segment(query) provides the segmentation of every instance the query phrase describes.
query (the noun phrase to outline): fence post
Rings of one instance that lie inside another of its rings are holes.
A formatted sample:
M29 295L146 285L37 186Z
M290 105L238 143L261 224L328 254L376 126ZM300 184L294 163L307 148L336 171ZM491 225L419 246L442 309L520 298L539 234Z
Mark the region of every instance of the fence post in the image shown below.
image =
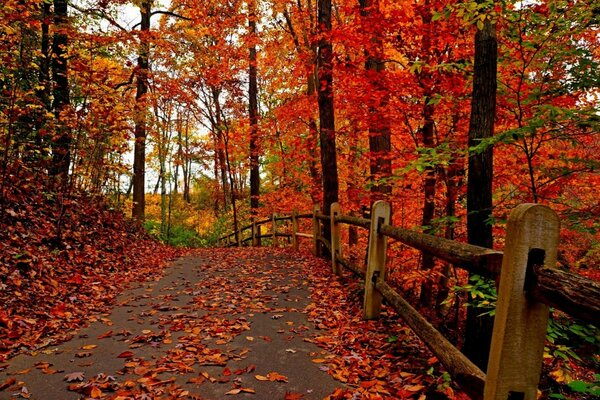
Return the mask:
M385 270L387 243L387 237L379 233L379 227L383 224L390 224L391 208L389 203L382 201L377 201L372 205L368 253L367 269L365 277L364 304L364 319L370 319L379 318L382 300L382 295L374 288L374 282L380 277L385 278Z
M252 245L253 247L257 247L259 245L258 240L258 235L261 233L257 232L257 228L259 228L259 226L257 225L255 220L253 220L252 223Z
M274 212L272 215L272 246L275 247L278 245L278 240L276 234L277 234L276 215Z
M548 267L554 267L556 263L560 223L557 215L548 207L535 204L522 204L512 211L508 221L505 247L502 265L499 290L484 395L484 400L535 400L542 365L543 351L546 334L549 307L542 303L537 303L527 298L527 286L534 265L544 265Z
M322 256L321 255L321 248L320 244L318 240L321 234L320 222L317 216L321 210L319 205L315 204L313 207L313 217L312 221L313 227L312 225L313 235L313 254L318 257Z
M292 246L295 251L298 251L299 247L298 239L296 235L298 231L298 227L297 214L298 214L297 210L293 210L291 218L292 218Z
M341 257L340 234L340 228L339 223L335 221L335 218L341 214L341 208L338 202L331 204L330 211L331 235L331 246L332 268L332 272L337 275L341 275L341 267L337 261L337 257Z

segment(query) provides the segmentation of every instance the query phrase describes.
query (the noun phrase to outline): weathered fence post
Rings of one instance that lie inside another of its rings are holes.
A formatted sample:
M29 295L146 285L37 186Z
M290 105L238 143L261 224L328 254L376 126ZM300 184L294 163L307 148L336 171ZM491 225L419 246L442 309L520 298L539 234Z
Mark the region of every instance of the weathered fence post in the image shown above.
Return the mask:
M370 319L379 318L382 300L382 295L374 288L374 282L380 277L384 278L385 274L385 270L387 243L387 237L379 233L379 227L383 224L390 224L391 208L389 203L382 201L377 201L372 205L368 253L367 269L365 277L364 304L364 319Z
M292 222L292 246L295 251L299 250L299 245L297 236L296 235L298 231L298 225L297 214L298 214L297 210L293 210L291 218Z
M341 214L341 208L338 202L331 204L330 211L331 235L331 246L332 268L332 272L337 275L341 275L341 267L336 258L341 256L340 233L340 227L339 223L335 221L335 218Z
M318 257L322 256L321 255L321 247L318 239L320 238L321 232L320 222L317 216L321 210L319 205L315 204L313 207L313 217L312 221L313 227L312 225L313 235L313 254Z
M275 247L278 245L277 232L277 226L276 217L276 213L273 213L272 216L272 246Z
M229 247L230 245L230 237L231 235L230 234L226 236L226 247Z
M253 220L252 223L252 245L253 247L257 247L259 244L258 237L260 233L256 230L261 228L259 227L261 226L257 225L255 220Z
M559 234L559 220L556 214L547 206L532 204L521 204L511 214L508 221L505 250L502 262L499 291L484 393L484 400L535 400L542 364L543 351L547 328L548 308L545 304L532 301L526 297L527 285L535 264L555 267Z

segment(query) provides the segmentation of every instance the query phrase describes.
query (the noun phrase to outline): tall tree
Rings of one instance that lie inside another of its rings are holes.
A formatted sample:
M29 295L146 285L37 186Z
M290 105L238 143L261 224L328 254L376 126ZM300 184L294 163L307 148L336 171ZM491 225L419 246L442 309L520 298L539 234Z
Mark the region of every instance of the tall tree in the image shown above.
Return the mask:
M260 189L259 160L259 135L258 130L257 71L256 26L256 0L250 0L248 5L249 11L248 21L249 33L249 110L250 136L250 142L249 146L250 154L250 205L252 218L255 218L258 212Z
M70 127L64 120L64 113L68 111L70 104L68 69L68 57L67 53L68 41L67 29L68 19L68 9L67 0L54 0L54 17L55 31L53 36L52 49L52 71L54 84L53 91L53 111L58 122L57 131L52 142L53 160L53 164L49 171L51 175L57 177L62 184L66 183L69 169L71 155L70 150L70 146L72 139Z
M332 19L332 0L318 0L318 29L319 37L318 62L318 96L320 131L321 163L322 169L323 199L323 212L329 216L331 204L338 202L338 192L339 188L338 179L336 143L333 89L333 48L331 39ZM324 237L328 237L330 228L328 224L324 224Z
M496 106L497 74L497 49L496 24L487 17L482 26L477 29L474 41L475 53L474 58L473 87L470 122L468 138L469 148L479 145L481 141L492 137L494 133L494 126ZM489 146L482 151L469 151L468 164L467 199L467 229L468 243L489 248L493 247L491 216L492 204L493 148ZM487 367L493 320L490 316L479 316L479 311L473 307L469 307L467 313L467 321L464 353L477 365L484 371Z
M368 120L369 142L369 160L371 180L371 202L378 200L387 200L392 190L390 183L386 179L392 175L392 170L390 154L391 150L391 130L387 110L390 94L385 81L385 67L382 30L382 24L377 23L383 18L379 8L379 0L360 0L361 15L364 22L363 27L371 32L369 40L366 45L365 53L366 57L365 67L369 84L371 89L368 101Z
M148 91L149 55L150 48L149 41L152 0L143 0L139 5L141 16L138 57L137 61L136 78L135 117L134 138L135 136L134 152L133 175L133 200L132 217L137 220L143 221L145 217L145 166L147 129L145 98Z

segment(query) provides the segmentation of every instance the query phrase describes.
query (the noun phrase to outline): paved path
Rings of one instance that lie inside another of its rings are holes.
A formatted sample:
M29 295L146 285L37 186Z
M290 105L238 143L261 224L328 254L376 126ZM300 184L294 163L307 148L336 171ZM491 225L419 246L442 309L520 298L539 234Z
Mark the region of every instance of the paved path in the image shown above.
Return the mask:
M325 351L306 340L313 334L313 328L303 310L310 302L305 259L289 251L260 248L207 251L175 261L160 280L143 284L122 294L110 314L93 317L89 327L78 332L74 339L59 346L46 348L33 355L19 355L0 367L0 385L15 382L0 392L0 399L65 400L91 398L114 399L198 399L247 398L271 400L280 399L322 399L341 385L320 369L312 360L326 356Z

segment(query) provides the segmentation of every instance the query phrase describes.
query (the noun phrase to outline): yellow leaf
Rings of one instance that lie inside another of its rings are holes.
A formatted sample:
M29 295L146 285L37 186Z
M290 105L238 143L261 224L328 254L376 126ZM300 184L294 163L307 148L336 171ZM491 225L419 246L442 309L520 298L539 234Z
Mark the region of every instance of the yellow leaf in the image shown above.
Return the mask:
M98 346L94 344L88 344L90 345L85 345L81 347L81 349L86 350L91 350L96 348Z

